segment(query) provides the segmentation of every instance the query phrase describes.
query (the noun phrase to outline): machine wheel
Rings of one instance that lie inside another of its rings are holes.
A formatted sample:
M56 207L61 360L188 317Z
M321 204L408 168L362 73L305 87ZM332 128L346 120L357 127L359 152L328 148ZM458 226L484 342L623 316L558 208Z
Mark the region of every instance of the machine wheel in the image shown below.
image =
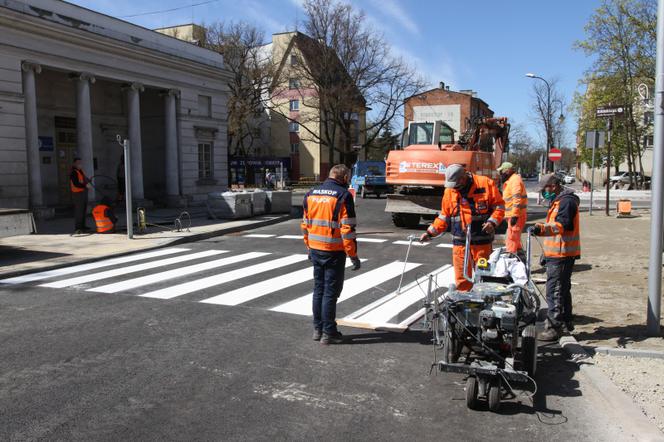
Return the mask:
M476 409L478 400L478 381L476 377L472 376L467 379L466 384L466 404L469 409Z
M535 375L537 363L537 334L535 325L530 324L524 328L522 336L521 355L523 369L532 377Z
M393 223L398 227L402 227L411 229L415 228L419 226L420 216L419 214L403 213L393 213L392 216Z
M488 394L488 400L489 410L493 412L497 412L499 410L501 401L501 381L499 377L491 380L490 386Z
M360 194L361 194L361 198L364 199L366 198L366 190L365 186L362 186Z
M450 328L450 326L445 317L441 315L438 317L435 331L436 342L442 347L443 357L443 362L448 363L457 363L460 353L460 346L454 336L453 332Z

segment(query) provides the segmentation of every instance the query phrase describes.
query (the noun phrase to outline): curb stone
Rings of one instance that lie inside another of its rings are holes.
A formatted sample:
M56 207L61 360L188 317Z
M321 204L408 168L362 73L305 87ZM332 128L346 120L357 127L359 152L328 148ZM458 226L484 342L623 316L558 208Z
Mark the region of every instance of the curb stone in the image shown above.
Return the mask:
M191 235L186 237L173 239L172 241L152 246L148 246L139 250L125 251L118 253L114 253L62 263L55 264L40 268L36 268L13 271L4 273L0 272L0 279L11 278L37 272L49 271L71 266L90 263L107 259L130 255L139 252L144 252L207 239L214 237L267 226L285 221L292 218L290 214L285 214L274 218L249 224L240 225Z
M664 359L664 351L635 349L618 348L604 347L597 347L592 350L596 353L614 356L618 356L640 358Z
M592 362L592 358L573 336L563 336L558 343L568 355L572 361L578 365L580 373L589 381L592 386L601 396L609 408L615 410L620 415L623 426L627 432L640 441L664 442L664 435L642 412L629 396L622 391L597 367Z

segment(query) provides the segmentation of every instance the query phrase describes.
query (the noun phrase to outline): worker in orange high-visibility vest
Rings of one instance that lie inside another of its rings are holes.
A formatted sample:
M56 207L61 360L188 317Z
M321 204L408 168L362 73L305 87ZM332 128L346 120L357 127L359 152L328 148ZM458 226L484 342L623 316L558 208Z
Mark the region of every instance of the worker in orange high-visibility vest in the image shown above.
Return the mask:
M88 194L87 189L91 187L90 181L85 175L81 167L81 159L77 157L73 160L72 169L70 175L70 188L72 195L72 200L74 207L74 215L75 233L80 233L89 230L86 226L85 222Z
M324 345L343 343L343 338L337 328L336 319L336 302L343 288L346 257L350 258L354 270L360 269L361 262L357 255L357 247L355 227L357 223L353 198L348 190L351 176L350 170L343 163L332 167L328 178L321 186L311 190L305 195L303 203L303 216L301 227L304 241L309 253L309 258L314 268L314 286L312 307L314 332L312 338Z
M533 226L533 235L545 237L543 243L545 264L547 276L546 289L548 312L544 330L538 334L538 339L545 341L556 341L564 331L570 332L574 329L572 321L572 311L571 278L575 261L580 258L581 252L579 220L579 198L572 190L563 188L560 178L554 175L549 175L542 178L542 197L550 204L545 223L538 223Z
M114 233L117 221L117 217L115 215L111 206L110 200L108 197L104 197L99 204L94 207L92 211L93 218L95 222L97 233Z
M502 195L505 203L505 218L508 224L506 234L505 247L507 252L519 255L521 259L525 262L525 254L522 249L521 234L526 223L527 219L527 192L521 176L515 172L514 164L508 162L503 162L497 170L500 173L503 184L503 191Z
M465 250L466 232L467 226L471 227L470 254L473 259L468 262L467 274L472 276L472 264L482 258L488 259L492 252L495 228L503 221L505 211L504 202L497 186L493 180L485 176L476 175L466 171L464 166L459 164L452 164L445 169L445 189L442 200L440 213L424 234L420 237L420 241L427 241L443 233L450 227L453 237L453 263L455 274L456 286L459 291L469 291L473 284L465 279L463 266Z

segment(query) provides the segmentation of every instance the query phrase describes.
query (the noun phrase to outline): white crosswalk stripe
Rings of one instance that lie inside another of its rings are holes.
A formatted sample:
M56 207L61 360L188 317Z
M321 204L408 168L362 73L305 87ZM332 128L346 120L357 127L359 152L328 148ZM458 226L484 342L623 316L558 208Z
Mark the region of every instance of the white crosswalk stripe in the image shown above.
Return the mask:
M442 248L452 248L454 247L453 244L445 243L441 243L443 244L439 244L435 247Z
M106 293L115 293L133 289L148 285L205 271L242 262L248 260L268 255L270 253L256 252L251 252L240 255L233 256L198 264L140 277L89 289L87 291Z
M225 250L206 250L208 251L199 252L161 260L106 271L58 281L40 285L43 287L58 288L62 288L71 286L114 277L131 273L162 267L196 259L212 256L229 252Z
M251 276L306 260L308 255L291 255L285 257L243 268L215 275L205 278L150 292L139 296L145 297L164 299L169 299L239 279Z
M186 248L170 248L168 249L160 249L155 251L120 257L67 267L15 277L0 280L0 283L9 284L20 284L42 280L100 268L154 258L167 255L185 252L191 250Z
M339 298L338 303L344 302L388 280L396 277L400 275L402 271L407 272L421 265L414 263L407 263L404 270L404 262L395 261L345 281L341 297ZM296 299L272 308L271 310L281 312L303 315L311 315L311 301L313 294L311 293Z

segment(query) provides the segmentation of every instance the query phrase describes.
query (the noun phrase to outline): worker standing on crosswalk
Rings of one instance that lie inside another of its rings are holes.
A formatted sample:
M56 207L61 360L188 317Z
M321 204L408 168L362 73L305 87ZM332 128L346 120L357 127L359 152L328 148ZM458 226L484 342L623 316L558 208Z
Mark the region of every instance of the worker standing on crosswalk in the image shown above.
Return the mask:
M464 165L458 164L451 164L445 170L445 189L442 200L440 214L421 236L420 241L424 242L440 235L450 227L453 237L453 262L456 283L458 291L469 291L473 284L464 278L464 262L466 235L466 229L470 225L470 255L472 259L468 263L467 274L472 275L472 262L476 262L481 258L488 259L492 252L495 228L503 221L505 211L504 202L497 185L489 177L476 175L466 171Z
M526 223L527 219L527 192L521 176L515 172L514 164L508 162L504 162L496 169L500 173L503 184L503 198L505 202L505 217L507 220L507 228L505 244L506 251L510 253L517 254L525 263L525 254L523 251L521 240L521 234Z
M304 241L314 268L313 315L314 334L313 339L325 345L343 343L342 334L337 330L336 317L336 302L343 288L346 257L350 258L354 270L360 269L361 264L357 255L356 228L356 217L353 198L348 190L351 177L350 169L341 163L331 168L328 178L321 186L311 190L305 195L303 203L303 217L301 225Z

